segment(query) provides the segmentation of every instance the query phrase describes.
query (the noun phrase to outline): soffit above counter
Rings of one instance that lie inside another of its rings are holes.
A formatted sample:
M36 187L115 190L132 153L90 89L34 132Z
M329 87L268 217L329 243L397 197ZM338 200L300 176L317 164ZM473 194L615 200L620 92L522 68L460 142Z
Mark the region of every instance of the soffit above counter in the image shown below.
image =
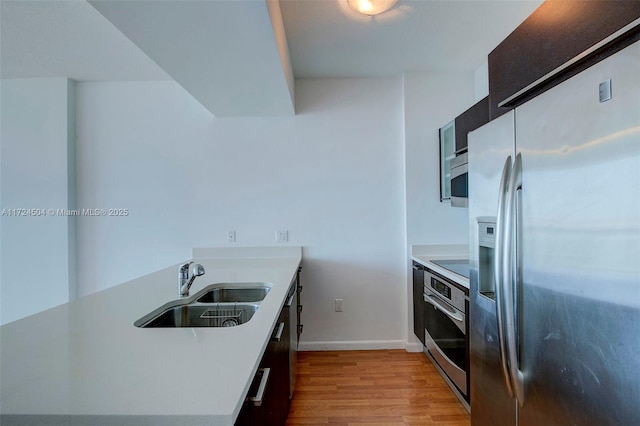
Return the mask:
M96 9L216 117L241 116L274 116L294 114L293 78L279 6L266 1L213 1L194 2L172 1L90 1L91 5Z

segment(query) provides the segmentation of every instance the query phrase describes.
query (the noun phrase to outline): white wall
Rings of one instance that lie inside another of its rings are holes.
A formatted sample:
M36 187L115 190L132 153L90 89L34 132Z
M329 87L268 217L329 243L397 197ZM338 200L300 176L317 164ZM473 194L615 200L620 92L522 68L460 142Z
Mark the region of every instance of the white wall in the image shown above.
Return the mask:
M275 229L288 229L291 244L304 246L305 309L304 314L306 348L402 347L405 341L413 342L407 249L413 244L467 242L466 209L455 209L439 201L438 128L473 103L474 74L408 73L401 79L315 79L298 81L296 101L299 113L296 117L216 119L174 82L77 83L77 99L62 91L34 90L38 97L49 98L47 109L62 113L47 124L64 130L66 163L39 149L40 161L68 174L64 182L42 192L59 197L45 206L74 208L73 125L73 101L77 100L77 203L79 208L127 208L127 217L78 217L78 294L87 295L188 258L194 246L225 245L227 230L236 230L238 245L273 245ZM44 306L33 306L31 313L68 300L74 296L74 226L66 225L66 230L53 240L66 244L64 260L47 254L45 272L50 278L56 269L65 270L71 283L56 293L63 298L35 298ZM3 207L12 199L5 188L10 168L4 167L10 158L31 159L24 147L3 144ZM6 221L3 217L2 282L17 282L5 265L17 256L13 240L5 237ZM29 121L21 131L37 129L49 135L57 133ZM345 313L333 313L333 299L344 299ZM14 193L37 195L25 180ZM11 118L18 123L30 115L13 108ZM3 113L3 143L7 138L9 113ZM26 244L22 259L29 259L35 246ZM3 302L9 299L9 286L3 285ZM13 297L25 294L15 287ZM58 226L68 219L56 218ZM10 98L3 95L3 107Z
M75 221L73 217L58 216L49 209L74 209L75 175L75 144L74 83L66 79L3 79L0 84L1 114L1 194L0 201L3 212L1 217L0 320L3 324L66 302L75 297ZM11 209L39 209L16 215Z
M91 293L190 257L190 248L226 244L226 231L236 230L237 245L273 245L275 229L288 229L290 244L304 246L303 339L307 348L344 347L403 347L406 337L406 258L404 205L403 106L401 79L317 79L296 81L297 116L276 118L214 118L182 89L172 82L126 83L79 83L77 93L78 129L78 205L85 208L128 208L129 217L79 217L79 285L81 295ZM335 298L344 298L344 313L332 312Z
M489 95L488 67L488 60L485 60L474 72L474 104Z
M439 192L439 138L438 129L474 104L474 73L404 73L404 118L406 169L407 224L408 244L456 244L468 242L467 223L468 210L464 208L452 208L447 201L440 203Z
M452 208L448 201L440 202L439 185L439 129L474 104L474 73L405 73L403 78L406 185L406 206L407 250L414 244L468 244L468 208ZM406 293L408 294L407 319L409 325L408 342L419 343L413 332L411 277L408 274ZM407 260L406 268L409 269L411 263Z

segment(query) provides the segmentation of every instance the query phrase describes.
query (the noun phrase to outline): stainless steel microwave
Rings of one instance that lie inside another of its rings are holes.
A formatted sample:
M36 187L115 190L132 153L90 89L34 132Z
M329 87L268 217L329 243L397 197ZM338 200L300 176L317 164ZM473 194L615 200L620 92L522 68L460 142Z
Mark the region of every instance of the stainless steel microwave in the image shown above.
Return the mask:
M468 207L468 153L464 153L459 155L452 159L450 163L450 176L451 206L456 207Z

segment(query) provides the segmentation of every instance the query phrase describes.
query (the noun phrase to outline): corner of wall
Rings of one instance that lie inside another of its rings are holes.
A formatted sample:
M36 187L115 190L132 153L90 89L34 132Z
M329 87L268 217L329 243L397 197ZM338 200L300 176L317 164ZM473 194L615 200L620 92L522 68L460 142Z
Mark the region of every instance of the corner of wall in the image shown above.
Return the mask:
M1 263L12 268L2 268L0 288L1 311L0 323L7 323L69 301L75 294L75 230L68 212L75 201L75 83L65 78L2 79L1 114L2 131L1 204L9 213L2 217Z
M484 59L486 60L474 71L474 98L475 102L477 102L488 96L489 92L488 71L488 60Z
M76 81L67 78L67 209L72 210L77 210L77 173L76 160L77 156L76 131ZM77 298L78 293L77 276L77 217L72 215L67 217L67 224L68 228L67 237L68 256L69 296L69 300L73 300Z
M292 104L294 113L295 115L295 81L285 29L279 0L267 0L266 3L272 26L276 43L279 53L281 63Z

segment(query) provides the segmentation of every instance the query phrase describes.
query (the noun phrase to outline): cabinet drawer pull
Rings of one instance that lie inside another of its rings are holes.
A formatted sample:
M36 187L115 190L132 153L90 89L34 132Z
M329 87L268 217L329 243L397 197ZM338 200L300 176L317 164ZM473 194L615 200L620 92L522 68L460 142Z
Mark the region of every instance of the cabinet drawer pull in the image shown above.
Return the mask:
M282 322L278 324L278 329L274 338L273 339L273 340L278 342L281 340L284 329L285 324L286 323Z
M262 377L255 397L249 397L246 399L255 406L260 406L262 405L266 388L268 379L270 374L270 368L263 368L258 371L262 371Z
M287 301L285 306L288 308L292 306L294 298L294 295L291 295L289 299Z
M297 312L302 312L303 308L303 305L298 305L297 308Z
M297 292L300 293L302 292L303 286L299 285L297 288Z

